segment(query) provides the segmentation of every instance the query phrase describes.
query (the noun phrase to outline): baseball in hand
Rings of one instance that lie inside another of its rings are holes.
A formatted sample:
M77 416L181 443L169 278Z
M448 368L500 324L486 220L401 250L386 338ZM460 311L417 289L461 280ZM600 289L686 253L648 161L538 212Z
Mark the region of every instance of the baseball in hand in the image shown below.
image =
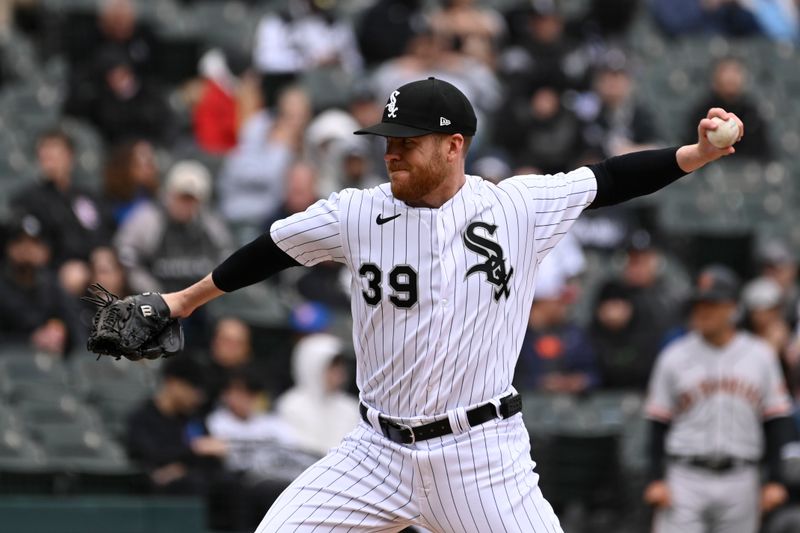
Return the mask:
M725 121L717 117L710 118L717 124L717 129L708 131L707 136L710 143L714 146L721 149L727 148L738 141L740 132L738 124L734 118L732 117Z

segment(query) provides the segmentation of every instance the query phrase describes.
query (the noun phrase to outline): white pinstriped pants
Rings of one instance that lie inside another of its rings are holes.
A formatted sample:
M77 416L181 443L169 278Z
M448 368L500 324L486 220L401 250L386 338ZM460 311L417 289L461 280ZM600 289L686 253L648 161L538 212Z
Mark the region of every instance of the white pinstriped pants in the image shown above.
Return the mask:
M356 532L360 533L397 532L408 526L419 526L437 533L563 533L555 514L538 487L538 475L533 472L534 463L530 457L529 437L520 413L506 420L496 419L457 434L427 440L411 445L399 445L387 439L363 421L329 454L304 472L281 494L257 528L256 533L291 532Z

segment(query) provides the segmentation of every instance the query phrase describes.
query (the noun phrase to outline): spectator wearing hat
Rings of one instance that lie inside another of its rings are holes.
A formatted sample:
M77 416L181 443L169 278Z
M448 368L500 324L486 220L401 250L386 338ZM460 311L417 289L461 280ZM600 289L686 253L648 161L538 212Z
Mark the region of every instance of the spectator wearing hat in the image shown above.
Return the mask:
M41 222L34 215L25 215L17 218L4 229L3 253L0 265L0 343L31 346L38 351L59 355L64 354L79 334L81 328L77 321L78 307L62 289L50 267L50 241Z
M769 343L780 358L784 374L793 389L796 384L795 379L800 368L796 357L791 348L793 334L791 327L784 314L783 292L781 286L773 279L765 277L759 277L746 284L742 290L743 324L744 328Z
M120 228L114 241L121 260L129 271L131 287L136 293L149 290L170 291L202 278L205 273L230 253L233 245L231 237L224 223L208 206L211 189L211 177L207 169L199 162L186 160L176 163L170 170L166 179L164 194L158 203L152 202L141 205Z
M306 451L323 455L331 448L339 444L346 434L355 428L360 419L357 399L343 391L348 383L348 373L343 344L336 336L323 333L316 333L301 339L294 348L292 359L292 369L295 385L276 400L276 413L293 428L301 448Z
M152 492L160 494L204 496L208 505L211 525L215 529L237 530L242 525L241 490L238 479L224 470L223 462L228 452L226 444L221 440L210 435L198 412L204 401L204 372L202 367L190 358L176 357L165 362L162 373L162 380L154 395L131 414L127 427L126 445L129 455L146 470Z
M748 330L770 342L779 354L789 340L790 328L784 317L783 292L781 287L774 279L763 277L752 280L744 286L742 293L742 303L745 313L744 322Z
M37 138L36 152L40 176L39 183L30 186L19 193L10 203L21 211L34 215L50 238L52 264L57 269L70 259L86 262L94 249L109 244L115 227L111 214L96 195L74 183L74 169L75 149L72 139L59 128L42 132Z

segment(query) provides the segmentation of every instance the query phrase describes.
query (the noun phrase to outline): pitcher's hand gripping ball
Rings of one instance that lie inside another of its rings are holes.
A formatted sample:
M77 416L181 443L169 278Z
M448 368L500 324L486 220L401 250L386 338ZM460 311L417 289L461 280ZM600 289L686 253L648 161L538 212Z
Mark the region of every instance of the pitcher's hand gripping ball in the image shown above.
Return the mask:
M716 129L707 132L707 137L710 143L716 147L722 149L728 147L739 141L740 136L740 132L738 124L734 118L732 117L725 121L717 117L710 119L718 125Z

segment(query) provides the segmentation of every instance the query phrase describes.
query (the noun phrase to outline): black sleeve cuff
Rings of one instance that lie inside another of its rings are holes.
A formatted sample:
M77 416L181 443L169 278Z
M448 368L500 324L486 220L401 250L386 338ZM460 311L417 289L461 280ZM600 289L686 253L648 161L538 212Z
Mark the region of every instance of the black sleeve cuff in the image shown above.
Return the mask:
M662 480L665 478L666 462L666 455L665 446L666 436L669 429L669 424L651 419L650 424L650 429L648 449L649 466L648 477L650 481Z
M784 416L769 419L764 422L765 445L764 460L766 464L767 476L768 481L773 482L782 482L782 461L781 452L785 444L791 441L795 438L795 429L791 418Z
M609 158L597 164L589 165L590 170L594 173L597 183L597 191L595 199L587 209L594 209L600 207L614 205L638 197L653 193L675 181L687 174L679 166L677 162L677 147L663 149L647 150Z
M230 292L259 282L287 268L301 265L297 261L281 250L273 240L269 233L265 233L235 252L216 268L212 273L212 279L217 288L225 292Z

